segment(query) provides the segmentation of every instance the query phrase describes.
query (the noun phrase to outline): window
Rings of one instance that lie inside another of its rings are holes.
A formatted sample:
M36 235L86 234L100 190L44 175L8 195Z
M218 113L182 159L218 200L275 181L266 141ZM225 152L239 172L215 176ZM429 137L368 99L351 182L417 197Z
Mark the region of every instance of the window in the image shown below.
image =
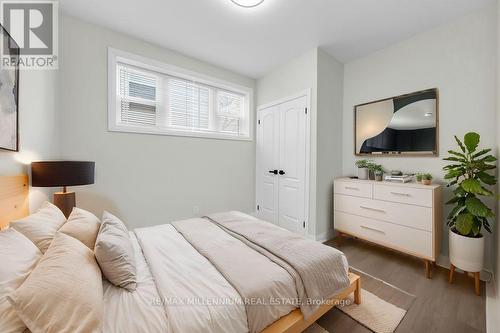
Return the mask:
M109 106L108 110L109 130L116 131L204 137L244 140L251 140L251 116L250 109L252 94L251 89L230 84L212 78L208 78L177 68L128 54L117 50L109 49Z

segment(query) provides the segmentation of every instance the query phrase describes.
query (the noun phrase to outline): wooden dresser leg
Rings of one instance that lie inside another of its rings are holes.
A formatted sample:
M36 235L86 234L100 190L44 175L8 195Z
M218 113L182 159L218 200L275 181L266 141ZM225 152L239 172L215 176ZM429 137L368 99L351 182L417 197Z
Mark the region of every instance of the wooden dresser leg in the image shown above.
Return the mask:
M475 285L475 291L476 295L480 296L481 292L480 287L480 272L476 272L474 273Z
M455 270L455 266L452 264L451 264L449 276L449 283L452 284L453 282Z
M425 260L425 264L426 276L427 279L431 279L431 273L430 262L429 260Z
M358 279L356 282L356 288L354 292L354 303L359 305L360 303L361 305L361 279Z

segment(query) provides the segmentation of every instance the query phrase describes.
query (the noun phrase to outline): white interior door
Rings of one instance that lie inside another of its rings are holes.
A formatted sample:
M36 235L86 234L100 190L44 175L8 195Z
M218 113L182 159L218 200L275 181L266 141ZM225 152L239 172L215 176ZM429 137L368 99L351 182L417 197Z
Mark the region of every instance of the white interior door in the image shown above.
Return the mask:
M278 186L279 156L279 143L280 117L279 106L274 106L260 111L258 116L257 137L257 192L257 203L258 207L257 214L262 219L272 223L278 224L278 200L279 190Z
M305 96L284 103L280 105L280 109L279 170L279 198L278 221L279 225L291 231L299 233L305 233L306 221L305 213L306 199L306 131L307 121L306 107L307 99Z

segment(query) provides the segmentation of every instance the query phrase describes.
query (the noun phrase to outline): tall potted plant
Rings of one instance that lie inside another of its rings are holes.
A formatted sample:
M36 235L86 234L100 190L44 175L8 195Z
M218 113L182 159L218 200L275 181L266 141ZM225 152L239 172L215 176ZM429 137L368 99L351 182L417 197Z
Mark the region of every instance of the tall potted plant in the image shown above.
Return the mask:
M453 192L454 197L446 203L455 206L447 217L447 224L450 228L449 239L451 264L468 272L479 272L483 269L484 251L484 237L481 232L482 228L491 233L491 229L488 219L495 216L492 210L482 202L481 198L495 195L486 187L497 184L497 178L488 172L496 168L496 158L490 154L491 149L484 149L478 150L480 135L470 131L464 137L463 142L455 136L460 151L448 150L450 156L444 159L453 163L442 168L446 171L445 179L449 182L447 186L455 188Z

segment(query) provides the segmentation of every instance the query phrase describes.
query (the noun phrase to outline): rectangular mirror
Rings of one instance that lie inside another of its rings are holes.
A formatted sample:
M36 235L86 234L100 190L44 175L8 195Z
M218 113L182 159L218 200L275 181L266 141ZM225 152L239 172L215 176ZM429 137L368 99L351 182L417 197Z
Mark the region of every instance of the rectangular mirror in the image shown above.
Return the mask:
M412 154L437 156L438 152L438 89L430 89L355 106L355 155L371 155L378 154L395 155Z

